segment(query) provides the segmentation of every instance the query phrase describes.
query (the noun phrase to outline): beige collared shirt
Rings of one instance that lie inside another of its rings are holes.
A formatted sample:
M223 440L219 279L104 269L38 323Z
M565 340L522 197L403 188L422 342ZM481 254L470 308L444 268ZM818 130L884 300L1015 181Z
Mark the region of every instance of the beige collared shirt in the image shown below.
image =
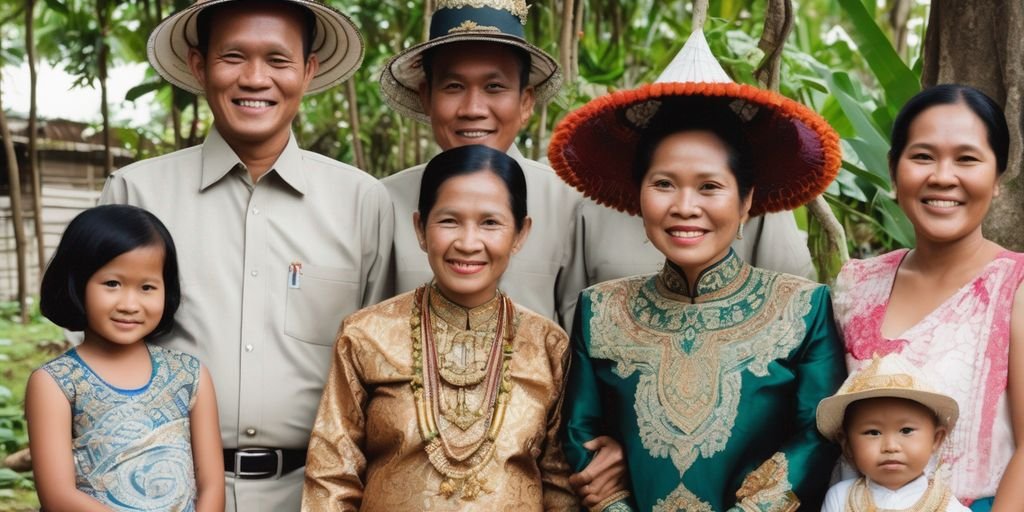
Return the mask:
M531 231L521 250L511 258L511 263L501 279L500 288L517 303L558 322L564 327L568 328L578 293L586 284L582 266L575 264L576 211L582 199L579 193L564 183L550 167L524 157L517 147L513 146L506 152L519 163L526 177L528 214L533 219ZM393 201L395 214L394 271L395 294L410 291L429 281L433 275L424 252L419 246L413 226L412 215L417 209L420 186L425 165L419 165L383 179Z
M271 169L254 183L239 159L215 129L211 129L205 144L127 166L109 177L100 202L133 204L150 210L167 225L177 245L183 297L175 330L162 341L171 347L195 354L210 370L216 389L224 448L260 447L305 449L329 368L337 332L343 317L384 298L392 242L393 212L385 188L371 176L355 168L299 148L293 136ZM246 494L237 489L238 510L297 510L302 478L298 475L288 491L295 506L276 505L258 492ZM283 479L274 484L267 480L246 480L244 485L285 485Z

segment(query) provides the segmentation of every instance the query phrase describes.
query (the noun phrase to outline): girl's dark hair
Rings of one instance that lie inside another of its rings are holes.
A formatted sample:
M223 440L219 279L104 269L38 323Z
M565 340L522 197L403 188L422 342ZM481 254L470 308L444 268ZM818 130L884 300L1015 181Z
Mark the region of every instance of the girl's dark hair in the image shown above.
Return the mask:
M633 175L634 184L639 188L651 165L654 154L660 144L669 136L679 133L693 131L706 131L715 135L726 146L728 167L737 181L740 198L745 197L754 186L753 156L741 120L727 104L721 100L706 98L681 97L662 100L662 104L642 132L634 160Z
M913 121L924 111L936 105L965 104L983 123L987 129L987 141L996 158L997 168L997 175L1001 175L1007 169L1009 148L1009 132L1004 112L998 104L979 90L969 86L954 84L944 84L928 88L918 93L905 104L894 121L891 137L891 145L888 155L890 173L894 178L899 159L908 144L909 129Z
M493 173L503 181L508 191L509 199L517 231L522 229L527 213L527 189L524 174L516 160L504 153L483 145L468 145L450 149L439 154L429 161L423 173L418 202L421 228L425 226L428 215L436 203L438 191L442 184L450 178L486 171Z
M181 299L176 251L171 235L157 217L142 208L124 205L105 205L88 209L76 216L68 225L42 279L40 307L42 314L59 326L76 332L87 328L87 316L85 304L85 291L87 282L96 271L120 255L142 247L164 247L163 277L165 294L163 315L155 330L146 337L155 337L170 331L173 326L173 318Z

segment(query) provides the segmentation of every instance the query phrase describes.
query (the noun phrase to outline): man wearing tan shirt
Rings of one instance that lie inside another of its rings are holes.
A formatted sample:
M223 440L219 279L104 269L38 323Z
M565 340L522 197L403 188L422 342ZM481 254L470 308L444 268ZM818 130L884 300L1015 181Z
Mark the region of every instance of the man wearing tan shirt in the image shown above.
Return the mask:
M514 142L530 118L535 104L550 101L563 81L555 59L523 39L528 7L524 1L439 0L431 19L430 40L401 52L388 63L380 79L383 96L392 108L408 117L431 125L436 143L444 150L470 144L482 144L507 153L519 162L526 178L528 211L533 219L531 234L502 277L500 286L515 302L568 326L577 294L585 284L582 268L574 264L575 217L581 196L556 176L550 167L524 157ZM432 278L430 267L414 233L412 217L416 208L424 165L419 165L383 179L395 207L394 277L397 293L412 290Z
M302 0L216 3L202 1L165 20L150 37L150 61L162 75L177 86L205 95L215 121L203 145L127 166L110 177L101 202L134 204L152 211L167 225L177 243L182 282L182 301L175 330L161 342L196 355L209 367L216 388L225 454L227 511L299 511L306 447L330 361L337 328L345 316L384 297L392 238L392 210L383 185L360 170L298 148L290 127L304 94L328 88L352 75L362 60L362 43L349 18L319 3Z

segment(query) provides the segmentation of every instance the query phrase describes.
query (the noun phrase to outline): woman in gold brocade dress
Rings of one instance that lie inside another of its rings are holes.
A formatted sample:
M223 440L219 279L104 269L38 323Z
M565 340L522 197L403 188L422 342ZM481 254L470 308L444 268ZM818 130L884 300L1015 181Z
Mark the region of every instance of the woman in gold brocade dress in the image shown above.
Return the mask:
M554 322L516 305L496 288L500 277L528 235L531 221L526 212L526 183L519 165L504 153L482 146L465 146L447 151L432 159L424 171L417 212L412 220L435 277L431 283L351 315L343 324L311 438L303 497L303 510L413 511L442 509L507 510L576 510L576 500L568 484L569 469L557 439L562 388L568 360L568 337Z

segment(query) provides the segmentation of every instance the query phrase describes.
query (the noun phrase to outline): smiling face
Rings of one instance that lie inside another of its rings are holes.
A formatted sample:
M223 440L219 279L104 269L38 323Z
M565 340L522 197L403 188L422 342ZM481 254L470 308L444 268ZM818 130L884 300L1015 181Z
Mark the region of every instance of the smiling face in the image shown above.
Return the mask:
M875 398L855 402L848 407L846 414L844 447L858 470L873 481L892 490L896 490L922 475L933 452L937 450L945 436L945 429L936 426L935 417L930 409L914 401L898 398Z
M897 200L915 229L918 240L939 243L947 243L982 236L981 225L993 199L999 193L996 157L987 140L987 130L983 122L963 103L931 106L919 114L910 125L906 147L900 155L894 171Z
M481 144L503 152L508 151L519 132L531 116L534 104L533 87L520 88L520 74L522 63L512 47L501 43L483 42L459 42L435 48L431 64L431 83L421 85L420 94L424 109L430 118L435 140L443 150L470 144Z
M161 246L143 246L120 255L96 271L86 283L84 296L87 321L85 343L127 345L140 341L155 329L163 316L165 295L163 275L165 252Z
M304 21L300 13L280 5L261 2L243 8L235 2L217 9L212 16L208 50L204 57L196 48L189 51L189 67L203 87L217 130L232 147L265 145L284 147L290 135L290 125L298 111L303 96L318 67L316 56L312 54L307 61L303 56L303 39Z
M500 278L508 266L511 256L520 249L530 229L530 218L526 218L521 229L517 230L510 202L509 190L501 178L489 171L480 171L449 178L438 188L436 201L422 224L419 212L414 213L413 220L421 248L425 251L438 288L449 300L468 308L483 304L495 296Z
M730 169L728 149L718 137L708 131L686 131L666 136L655 149L647 172L642 179L640 191L641 210L647 235L652 244L672 262L680 266L692 284L701 271L723 258L737 234L741 222L747 219L753 193L741 199L736 178Z

